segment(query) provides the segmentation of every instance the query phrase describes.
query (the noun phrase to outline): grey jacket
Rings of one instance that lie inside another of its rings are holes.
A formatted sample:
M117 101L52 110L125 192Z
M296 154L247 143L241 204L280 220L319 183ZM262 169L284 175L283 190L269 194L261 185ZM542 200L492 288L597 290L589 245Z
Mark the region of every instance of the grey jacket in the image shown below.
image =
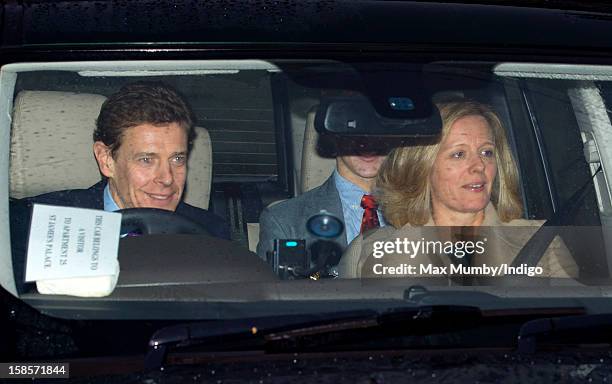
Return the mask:
M306 229L306 223L309 218L324 209L343 220L343 212L340 198L332 174L322 185L294 198L286 200L264 209L260 215L259 224L260 231L259 242L257 246L257 253L262 259L266 260L266 252L273 251L273 239L305 239L307 249L315 239ZM344 230L335 240L344 250L347 245L346 234Z

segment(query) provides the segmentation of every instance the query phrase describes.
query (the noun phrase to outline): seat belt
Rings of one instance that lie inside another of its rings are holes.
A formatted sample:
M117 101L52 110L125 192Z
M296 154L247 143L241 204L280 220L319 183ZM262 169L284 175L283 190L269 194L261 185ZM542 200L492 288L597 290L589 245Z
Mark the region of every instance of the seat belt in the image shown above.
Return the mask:
M521 249L512 263L511 267L517 267L522 264L526 264L530 267L536 267L550 244L559 231L560 227L567 224L570 217L580 205L586 196L588 191L594 186L593 179L602 170L601 165L593 175L591 179L570 197L567 202L544 223L534 234Z

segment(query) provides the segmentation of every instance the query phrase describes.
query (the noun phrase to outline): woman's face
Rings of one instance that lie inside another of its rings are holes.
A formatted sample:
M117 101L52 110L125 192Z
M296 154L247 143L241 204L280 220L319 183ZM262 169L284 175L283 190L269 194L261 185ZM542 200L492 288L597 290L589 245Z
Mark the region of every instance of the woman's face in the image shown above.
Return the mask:
M496 150L491 128L484 117L476 115L462 117L455 121L445 139L442 141L430 175L432 209L436 217L455 217L459 214L477 213L483 211L489 202L493 184L497 170L495 151Z

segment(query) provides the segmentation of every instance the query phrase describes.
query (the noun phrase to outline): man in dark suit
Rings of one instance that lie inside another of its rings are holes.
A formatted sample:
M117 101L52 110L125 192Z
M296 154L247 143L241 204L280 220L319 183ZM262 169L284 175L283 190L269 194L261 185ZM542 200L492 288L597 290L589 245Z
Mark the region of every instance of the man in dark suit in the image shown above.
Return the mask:
M103 180L88 189L53 192L30 198L11 202L11 240L13 247L13 262L15 269L23 273L22 267L25 257L25 248L32 204L39 203L114 211L127 208L157 208L175 212L203 226L211 235L226 239L230 238L229 228L223 219L208 211L188 205L182 201L187 171L187 157L191 141L194 135L194 121L192 113L186 102L172 88L160 83L133 83L125 86L118 92L110 96L102 105L93 136L94 140L93 149ZM17 283L24 281L21 276L17 276Z
M74 207L105 210L104 196L107 185L107 181L101 181L87 189L78 189L53 192L17 201L11 203L11 214L15 213L15 221L19 218L29 218L29 211L33 203L46 204L59 206ZM195 222L201 225L213 236L230 240L230 235L228 226L222 218L210 212L190 205L180 200L174 212ZM29 222L15 226L24 228L23 225L27 225L26 230L29 226ZM16 213L21 211L21 215Z
M304 193L297 197L269 206L262 211L259 221L260 234L256 253L265 260L272 251L274 239L305 239L307 250L317 238L307 231L306 224L308 219L324 210L343 220L346 229L334 240L343 251L349 242L357 236L364 227L363 223L367 215L373 211L378 221L378 225L385 225L384 219L376 207L368 210L365 200L370 199L376 175L390 148L389 143L383 140L342 138L336 140L336 168L331 176L320 186Z

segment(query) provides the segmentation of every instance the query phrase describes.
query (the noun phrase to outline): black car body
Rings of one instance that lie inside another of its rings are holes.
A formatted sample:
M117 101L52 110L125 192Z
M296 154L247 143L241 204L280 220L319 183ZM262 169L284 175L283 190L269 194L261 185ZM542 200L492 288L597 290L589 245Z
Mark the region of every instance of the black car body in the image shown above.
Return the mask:
M366 1L251 2L197 1L6 1L0 9L2 20L0 66L14 81L1 83L9 91L3 133L2 184L0 220L9 224L9 199L22 198L10 190L9 168L16 165L11 105L21 91L109 94L128 80L159 76L185 92L211 135L213 166L209 208L231 223L233 243L227 245L180 237L169 242L142 237L124 245L126 271L113 295L99 299L16 291L8 224L0 231L2 276L2 361L70 361L72 375L132 373L126 380L145 375L162 380L281 381L288 379L351 381L464 380L505 381L521 378L550 381L561 378L602 380L610 376L610 277L612 262L608 248L611 187L607 180L606 128L612 113L612 9L604 3L542 2L494 3ZM493 105L510 128L509 137L520 167L526 219L551 220L571 206L573 232L562 238L579 257L580 276L575 279L501 279L499 284L468 286L449 284L447 279L280 281L249 250L249 224L256 224L262 209L271 203L301 194L297 126L303 130L310 110L330 91L363 92L373 103L406 84L401 76L421 75L430 95L457 93ZM172 248L184 246L185 259L172 258ZM574 196L585 186L593 187L579 199ZM186 268L166 268L169 262L182 263Z

